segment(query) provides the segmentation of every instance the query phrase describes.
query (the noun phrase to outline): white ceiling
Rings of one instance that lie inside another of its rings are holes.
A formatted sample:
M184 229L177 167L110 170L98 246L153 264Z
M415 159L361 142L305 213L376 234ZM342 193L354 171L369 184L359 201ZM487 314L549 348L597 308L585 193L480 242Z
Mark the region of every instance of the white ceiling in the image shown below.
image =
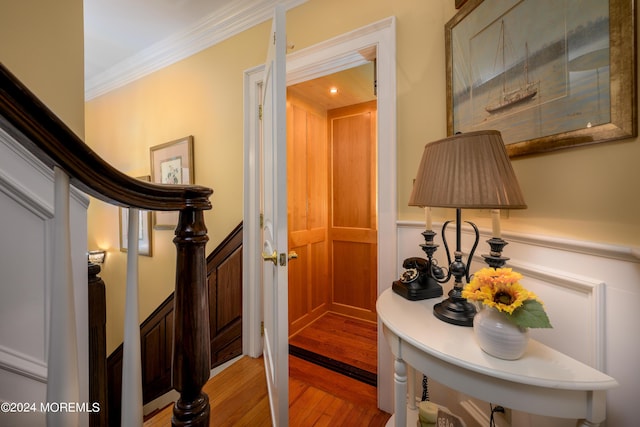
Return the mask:
M84 0L85 44L85 96L87 100L100 95L193 54L261 22L271 19L274 6L278 3L284 4L287 9L297 6L307 0Z
M307 1L305 0L84 0L85 44L85 99L89 100L184 58L272 17L274 5L279 2L289 9ZM343 106L375 99L373 62L359 67L292 86L291 90L327 109ZM364 58L375 57L375 52L362 52ZM328 93L331 87L339 88L339 93L335 95Z
M84 0L85 42L85 77L90 79L120 62L138 53L144 49L181 31L192 26L203 17L214 13L229 0Z

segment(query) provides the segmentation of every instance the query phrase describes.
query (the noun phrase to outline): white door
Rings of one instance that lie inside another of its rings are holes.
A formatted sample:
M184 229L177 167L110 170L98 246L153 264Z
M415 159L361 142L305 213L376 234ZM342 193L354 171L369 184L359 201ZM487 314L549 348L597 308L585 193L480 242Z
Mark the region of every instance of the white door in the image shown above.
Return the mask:
M263 242L262 255L264 259L263 280L264 320L264 358L273 425L279 427L288 426L288 268L286 159L286 55L285 8L279 5L275 10L263 82L262 119L262 182Z

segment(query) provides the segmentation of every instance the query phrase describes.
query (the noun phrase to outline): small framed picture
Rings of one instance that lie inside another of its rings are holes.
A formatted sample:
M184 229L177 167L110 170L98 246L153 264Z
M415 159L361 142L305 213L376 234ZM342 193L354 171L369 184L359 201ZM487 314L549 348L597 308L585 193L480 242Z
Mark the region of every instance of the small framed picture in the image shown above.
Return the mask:
M155 146L150 148L151 160L151 178L154 183L177 185L186 185L194 183L193 159L193 136L188 136L183 138ZM178 221L178 212L174 211L156 211L154 214L154 223L153 227L156 229L175 229Z
M138 236L138 251L139 255L152 257L152 237L151 228L152 216L150 211L140 210L139 213ZM127 252L128 248L128 232L129 210L130 209L119 207L120 241L120 251ZM146 176L138 177L136 178L145 181L150 181L150 176Z

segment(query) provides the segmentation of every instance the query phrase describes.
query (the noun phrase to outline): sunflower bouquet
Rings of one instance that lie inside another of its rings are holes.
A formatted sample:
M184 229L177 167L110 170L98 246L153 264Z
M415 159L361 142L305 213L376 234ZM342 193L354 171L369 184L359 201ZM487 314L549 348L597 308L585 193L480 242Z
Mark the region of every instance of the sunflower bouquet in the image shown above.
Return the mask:
M481 302L484 306L492 307L501 312L505 313L507 318L519 327L526 328L552 328L542 303L533 292L528 291L519 283L523 276L509 268L483 268L474 274L472 280L464 287L461 296L469 300Z

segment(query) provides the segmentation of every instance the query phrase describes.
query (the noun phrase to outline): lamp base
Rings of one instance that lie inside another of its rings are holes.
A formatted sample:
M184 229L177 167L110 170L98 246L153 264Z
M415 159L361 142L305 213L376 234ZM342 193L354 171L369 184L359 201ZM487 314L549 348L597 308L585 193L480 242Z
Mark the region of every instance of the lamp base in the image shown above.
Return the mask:
M433 312L436 317L444 322L460 326L473 326L473 320L476 313L477 312L476 307L465 299L455 297L451 297L433 306Z
M441 285L437 281L430 277L426 277L425 284L421 281L417 281L409 283L402 282L400 279L393 282L392 287L393 291L406 299L413 301L421 300L439 297L443 295L443 290Z

